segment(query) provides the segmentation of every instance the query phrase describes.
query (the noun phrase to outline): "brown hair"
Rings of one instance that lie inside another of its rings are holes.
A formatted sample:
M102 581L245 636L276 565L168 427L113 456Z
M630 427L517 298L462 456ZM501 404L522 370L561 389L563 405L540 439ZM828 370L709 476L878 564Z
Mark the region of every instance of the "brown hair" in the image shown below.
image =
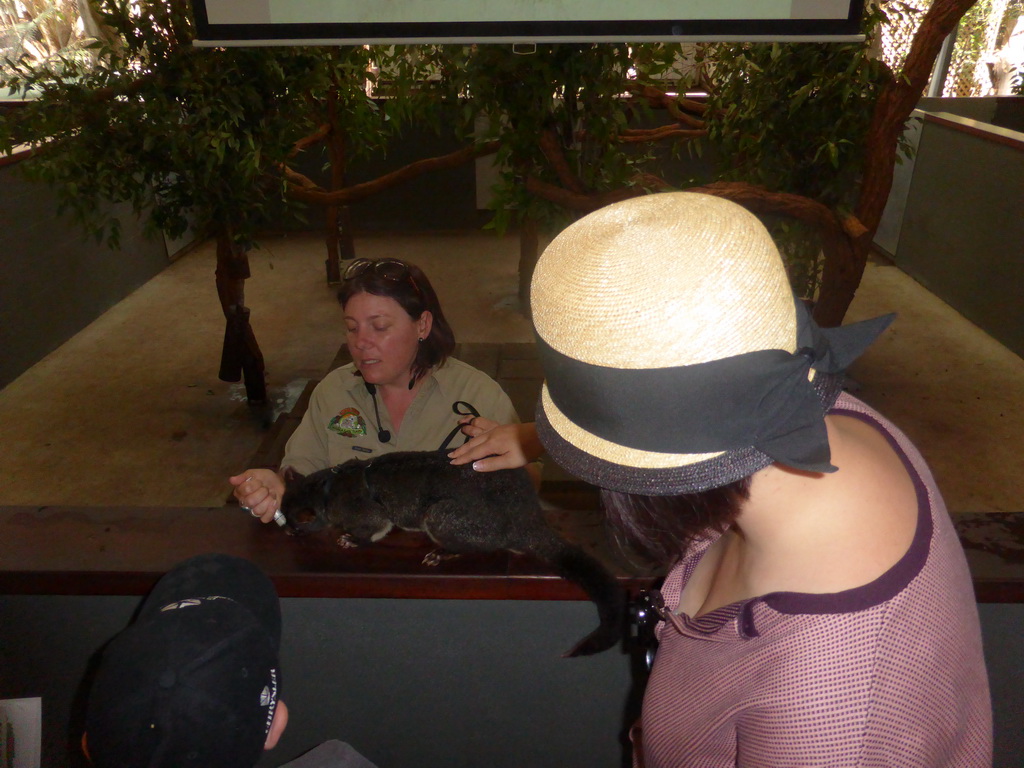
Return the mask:
M344 280L338 292L338 300L343 308L353 296L359 293L366 293L394 299L413 320L417 320L425 310L432 314L432 326L429 334L419 345L411 371L414 383L436 367L440 367L453 352L455 345L454 334L443 312L437 296L425 273L414 264L390 258L385 260L369 260L368 266L353 276ZM371 268L382 261L405 267L407 278L398 279Z
M661 565L671 565L678 561L691 541L700 533L709 529L722 532L736 520L742 504L748 497L752 477L748 476L729 484L700 492L667 496L651 496L601 489L601 499L607 518L623 542L645 557Z

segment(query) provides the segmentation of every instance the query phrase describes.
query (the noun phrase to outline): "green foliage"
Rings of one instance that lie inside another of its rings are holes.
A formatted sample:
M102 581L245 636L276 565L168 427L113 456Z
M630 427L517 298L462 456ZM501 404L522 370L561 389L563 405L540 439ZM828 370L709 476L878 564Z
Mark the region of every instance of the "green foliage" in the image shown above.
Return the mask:
M552 133L572 175L590 193L624 186L646 160L647 154L624 152L616 138L629 123L635 109L625 97L635 80L638 59L644 67L644 77L666 71L676 59L677 46L659 45L634 46L606 44L538 44L527 53L511 45L435 46L428 52L439 78L434 88L462 104L463 134L481 140L500 139L497 161L503 171L492 202L496 214L492 226L501 232L512 221L528 215L551 229L565 223L566 210L527 193L522 182L528 176L556 184L559 180L537 139L543 134Z
M869 43L778 43L752 44L716 44L705 49L702 55L714 62L710 72L713 84L710 100L710 141L721 155L723 178L757 183L771 189L805 195L834 207L849 207L855 198L865 150L864 138L880 88L890 75L881 62L869 56Z
M705 46L698 55L706 67L711 85L708 102L709 144L715 149L722 179L749 182L773 190L807 196L841 212L848 212L856 201L866 152L865 137L880 90L891 74L885 65L871 54L873 30L885 19L877 9L866 13L867 41L860 43L724 43ZM812 234L799 225L770 222L777 240L788 260L795 291L810 297L817 289L821 250Z
M658 170L653 149L621 142L622 133L644 118L645 102L629 95L646 84L678 93L700 84L708 89L707 141L680 143L697 156L710 146L719 179L747 181L774 190L807 196L843 213L855 202L865 154L865 135L880 88L892 73L870 54L872 30L886 19L876 5L868 13L866 43L708 44L697 47L695 56L674 44L539 44L529 53L508 45L444 45L210 49L192 47L189 5L175 1L97 0L105 41L91 43L91 61L72 58L38 70L20 61L1 82L21 92L40 91L41 98L0 119L0 152L22 141L41 146L39 156L23 164L28 174L56 185L62 203L77 213L100 239L117 240L117 221L98 218L102 200L126 201L155 228L179 235L190 222L204 233L229 230L240 243L250 243L261 227L278 221L291 206L281 171L296 141L326 122L334 126L349 155L386 151L411 121L443 131L442 110L456 104L462 121L457 134L466 141L499 140L500 181L493 192L494 226L498 231L527 216L548 228L560 227L572 213L525 190L526 178L594 194L636 183L641 170ZM799 292L813 295L821 259L817 243L797 226L775 227ZM545 153L542 137L552 137L563 174ZM900 13L900 3L888 4L888 13Z
M427 75L417 46L342 46L326 49L322 64L328 84L327 92L311 92L307 94L317 124L329 123L347 138L346 151L350 157L367 156L375 152L386 152L390 141L399 135L402 127L414 121L425 119L430 105L417 88Z
M369 122L380 122L361 87L365 79L360 73L355 97L346 83L366 64L365 49L287 48L198 48L191 45L192 20L187 5L169 1L140 4L124 0L101 0L96 5L103 23L111 28L110 42L93 42L96 64L66 61L59 67L34 68L20 63L1 82L19 93L38 92L41 96L0 119L0 152L22 142L39 146L39 155L21 164L30 177L53 184L62 206L72 211L98 239L117 245L119 222L101 215L103 201L128 202L136 213L145 216L149 228L180 236L190 225L203 235L227 231L241 244L250 244L261 227L279 220L291 206L280 171L296 140L310 131L332 86L345 95L338 107L362 129Z

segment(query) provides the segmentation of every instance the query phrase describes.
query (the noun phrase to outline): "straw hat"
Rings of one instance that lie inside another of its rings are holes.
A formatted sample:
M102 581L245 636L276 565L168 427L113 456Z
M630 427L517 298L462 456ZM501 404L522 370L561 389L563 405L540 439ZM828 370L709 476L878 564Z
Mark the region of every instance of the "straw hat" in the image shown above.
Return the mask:
M694 193L676 192L643 196L603 208L570 225L546 248L535 269L531 291L531 307L546 379L537 413L538 432L550 456L569 471L601 487L657 496L699 491L736 481L776 461L810 471L832 471L823 417L841 391L841 372L891 321L892 315L839 329L819 329L792 293L777 247L760 221L741 206L717 197Z

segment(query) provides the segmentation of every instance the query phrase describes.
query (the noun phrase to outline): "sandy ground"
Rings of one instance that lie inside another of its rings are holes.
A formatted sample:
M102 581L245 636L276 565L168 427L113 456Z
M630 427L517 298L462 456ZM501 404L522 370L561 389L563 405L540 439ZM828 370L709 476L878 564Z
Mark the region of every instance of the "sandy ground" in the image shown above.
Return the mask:
M253 326L266 361L271 407L255 410L246 405L243 385L221 382L217 377L224 323L214 290L214 248L207 243L190 252L0 391L0 419L4 460L0 475L0 505L221 506L228 492L226 477L246 466L276 414L290 407L309 379L321 377L343 341L336 291L325 283L324 248L315 235L292 235L268 239L251 257L252 276L246 287ZM931 462L952 511L1014 511L1023 508L1024 473L1019 472L1020 435L1024 434L1024 362L893 267L872 263L849 315L849 321L897 310L899 320L851 370L858 395L903 426ZM531 342L530 324L518 308L518 239L473 233L379 234L356 238L357 256L396 256L417 262L430 276L461 342Z

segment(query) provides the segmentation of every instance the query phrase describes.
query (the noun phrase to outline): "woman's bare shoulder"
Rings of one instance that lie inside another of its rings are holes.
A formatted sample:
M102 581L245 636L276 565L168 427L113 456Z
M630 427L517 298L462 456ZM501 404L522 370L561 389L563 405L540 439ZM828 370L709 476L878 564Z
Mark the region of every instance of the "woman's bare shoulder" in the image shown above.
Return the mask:
M828 416L827 421L833 463L839 471L823 474L804 473L776 466L770 469L759 491L755 484L751 492L761 492L770 521L785 531L777 544L786 557L775 559L771 568L765 570L766 589L821 593L834 592L859 587L880 577L905 555L913 540L918 520L917 491L904 463L881 432L870 423L846 416Z

